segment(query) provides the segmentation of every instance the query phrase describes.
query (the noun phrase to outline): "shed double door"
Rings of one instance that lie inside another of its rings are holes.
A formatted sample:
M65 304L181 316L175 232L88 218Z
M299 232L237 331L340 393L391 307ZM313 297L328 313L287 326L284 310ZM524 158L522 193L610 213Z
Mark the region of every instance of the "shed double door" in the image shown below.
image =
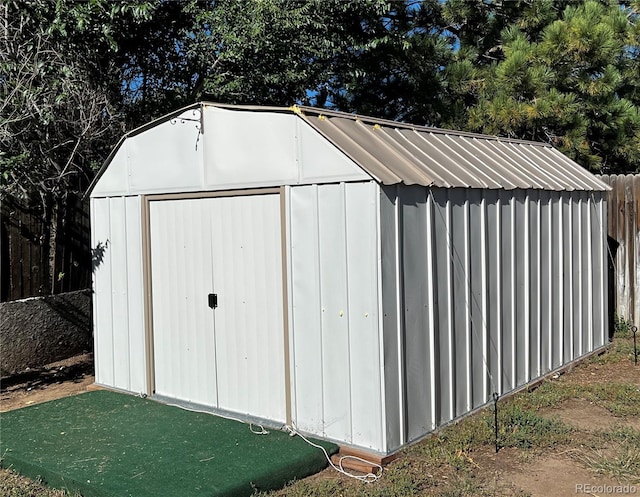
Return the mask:
M191 199L153 200L149 203L150 229L153 349L155 393L162 396L280 422L286 420L285 387L281 229L279 193Z

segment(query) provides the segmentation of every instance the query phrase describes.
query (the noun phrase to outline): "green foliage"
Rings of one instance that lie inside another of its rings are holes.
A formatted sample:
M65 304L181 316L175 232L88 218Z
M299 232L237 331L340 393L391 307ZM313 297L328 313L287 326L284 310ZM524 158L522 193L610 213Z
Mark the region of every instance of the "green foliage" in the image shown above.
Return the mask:
M639 3L539 1L414 0L288 0L232 1L92 0L81 2L41 0L8 2L0 7L3 29L0 46L0 164L1 192L50 202L70 191L83 191L117 139L126 130L202 98L221 102L285 105L302 103L424 124L438 125L551 142L588 168L604 171L637 171L640 163L640 36Z
M571 439L571 428L560 421L541 416L534 411L526 408L516 402L508 402L498 408L499 422L499 442L501 447L514 447L523 449L552 447L568 443ZM485 421L490 429L493 427L493 421L485 416Z
M532 393L521 400L523 407L527 409L538 409L548 407L555 407L564 401L570 399L583 399L606 409L615 416L635 416L640 414L640 388L633 384L612 382L588 384L583 385L578 383L562 381L549 381L544 383ZM615 350L608 354L621 354ZM603 361L604 363L617 361Z
M637 10L590 1L567 6L561 18L552 22L538 32L526 31L522 19L502 30L501 59L478 70L483 82L477 89L477 99L468 112L468 125L471 129L489 133L550 142L588 168L607 172L638 170L640 163L640 109L636 104L635 93L628 90L638 76L628 68L637 68Z
M56 200L72 192L83 192L117 136L123 132L117 121L117 102L113 102L114 88L120 85L118 73L108 59L109 54L113 55L114 33L140 16L147 15L147 5L136 2L122 3L117 10L108 2L97 0L86 2L50 2L41 0L34 2L8 2L0 7L3 30L0 43L0 145L1 195L9 194L30 201L42 202L43 211L48 211Z
M614 319L614 338L633 338L633 323L624 319L622 316L616 315Z

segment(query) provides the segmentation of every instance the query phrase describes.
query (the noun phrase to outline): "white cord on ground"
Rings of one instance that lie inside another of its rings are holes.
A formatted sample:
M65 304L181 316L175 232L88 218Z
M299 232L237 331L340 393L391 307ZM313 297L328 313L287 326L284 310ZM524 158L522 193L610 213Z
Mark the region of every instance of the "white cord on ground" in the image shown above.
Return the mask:
M375 482L377 480L381 478L383 470L382 466L380 465L356 456L348 455L340 457L337 467L332 461L325 448L320 445L314 443L298 432L291 426L284 426L291 436L298 436L308 444L321 450L324 454L330 466L338 472L348 477L367 483ZM379 470L378 474L370 473L363 475L357 475L350 473L343 468L342 463L346 459L351 459L377 466Z
M265 435L269 434L269 430L268 432L262 425L253 423L249 423L250 429L250 430L253 434L260 435ZM260 429L258 430L254 430L254 426L258 427Z
M382 466L357 456L349 455L341 456L337 466L333 463L325 448L312 442L303 435L298 432L291 426L285 425L285 429L289 432L290 436L298 436L308 444L321 450L324 454L330 466L338 472L346 476L366 483L370 483L376 481L381 478L383 470ZM379 470L377 474L371 473L363 475L357 475L350 473L343 468L342 464L345 459L351 459L376 466ZM214 412L196 409L177 404L166 404L166 405L179 408L187 411L215 415L227 419L247 424L247 422L240 419ZM257 435L266 435L270 433L260 424L248 422L249 428L251 432ZM254 426L260 428L255 431Z

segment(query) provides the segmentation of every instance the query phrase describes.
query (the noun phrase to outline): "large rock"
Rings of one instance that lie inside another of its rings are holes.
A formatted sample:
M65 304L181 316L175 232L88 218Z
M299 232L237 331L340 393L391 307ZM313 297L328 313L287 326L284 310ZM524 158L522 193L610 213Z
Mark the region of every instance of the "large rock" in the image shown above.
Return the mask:
M83 290L62 294L0 303L0 372L2 376L15 373L26 369L40 366L92 350L91 315L91 290Z

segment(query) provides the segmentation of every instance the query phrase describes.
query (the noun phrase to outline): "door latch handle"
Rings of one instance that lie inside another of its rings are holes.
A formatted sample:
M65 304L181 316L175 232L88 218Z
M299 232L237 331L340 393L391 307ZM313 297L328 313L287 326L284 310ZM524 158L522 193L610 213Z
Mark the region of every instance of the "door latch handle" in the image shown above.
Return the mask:
M218 306L218 298L217 294L211 293L209 294L208 295L208 306L213 309L217 308Z

